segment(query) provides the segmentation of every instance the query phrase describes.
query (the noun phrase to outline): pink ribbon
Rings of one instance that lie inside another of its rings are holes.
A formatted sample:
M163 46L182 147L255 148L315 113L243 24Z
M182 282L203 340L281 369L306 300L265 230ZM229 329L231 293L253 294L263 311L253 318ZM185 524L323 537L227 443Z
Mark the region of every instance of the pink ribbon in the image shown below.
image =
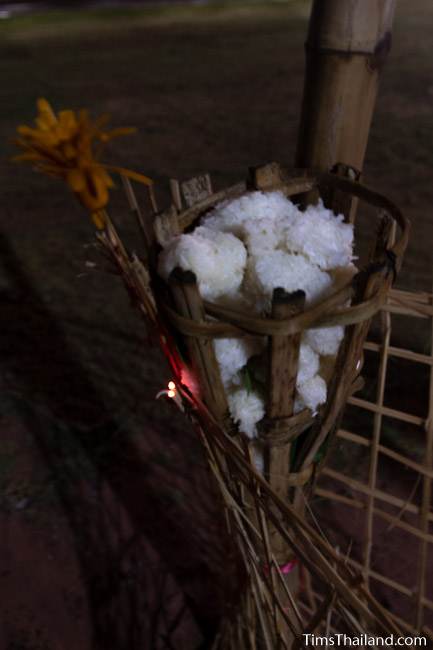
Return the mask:
M293 560L283 565L279 566L280 571L285 575L289 574L295 567L297 563L297 559L293 559Z
M294 558L294 559L282 565L279 565L279 569L282 574L286 575L290 573L294 569L298 562L296 558ZM269 569L268 565L264 565L264 571L267 575L269 573Z

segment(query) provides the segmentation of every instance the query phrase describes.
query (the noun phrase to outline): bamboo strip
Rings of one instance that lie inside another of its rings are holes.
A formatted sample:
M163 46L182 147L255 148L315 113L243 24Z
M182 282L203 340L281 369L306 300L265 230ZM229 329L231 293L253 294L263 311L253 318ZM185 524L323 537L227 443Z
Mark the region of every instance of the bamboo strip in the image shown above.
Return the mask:
M429 638L430 642L432 642L433 640L433 630L426 625L424 625L421 630L421 632Z
M386 512L375 508L374 513L381 518L391 524L390 528L396 527L406 531L406 532L410 533L419 539L425 541L429 543L433 543L433 534L425 533L419 529Z
M366 630L361 624L355 616L339 601L336 605L336 610L341 614L342 618L352 629L356 633L361 636L366 634Z
M331 490L326 489L321 487L316 487L314 492L315 496L322 497L331 501L336 501L357 509L364 509L366 505L365 502L360 501L337 493Z
M369 488L365 485L355 479L348 477L341 473L328 467L324 467L322 470L323 475L328 476L346 485L356 491L368 495L369 493ZM375 498L396 507L402 508L403 507L409 512L415 514L419 514L419 508L413 504L407 503L401 498L388 494L376 488L374 492ZM433 521L433 513L429 515L429 521Z
M422 315L429 316L433 316L433 307L430 305L425 305L417 303L411 303L410 305L414 311ZM408 303L398 298L394 297L393 302L403 306Z
M394 527L400 528L420 539L423 539L430 543L433 543L433 534L426 534L417 528L395 516L378 508L374 508L374 514L389 523ZM364 502L345 496L319 486L315 491L315 495L325 498L331 501L336 501L357 509L363 509L367 506Z
M371 561L371 553L373 542L373 522L374 500L374 492L376 484L378 469L379 446L382 423L382 413L376 412L374 418L371 447L368 486L370 490L367 506L365 527L366 529L363 552L364 568L364 575L368 587ZM382 313L382 317L385 325L385 334L380 359L380 363L378 373L378 385L376 398L376 402L379 407L383 405L387 368L388 354L391 332L390 314Z
M292 594L282 573L280 568L273 558L273 565L274 569L280 577L281 586L283 591L286 595L287 599L290 604L292 609L300 631L303 629L303 622L297 603Z
M172 205L166 210L154 218L154 228L156 239L159 245L163 247L168 244L170 240L181 232L181 230L178 219L178 213L175 205Z
M256 334L273 335L293 335L306 328L313 327L319 327L316 321L326 320L326 316L330 311L340 307L353 297L353 291L352 282L348 284L324 300L319 304L312 307L295 317L283 320L276 320L272 318L267 319L241 314L236 310L218 305L205 301L205 306L207 313L214 317L222 319L239 327ZM341 312L345 315L347 312L342 307Z
M158 321L156 306L154 296L150 289L150 278L147 270L135 255L130 257L125 248L120 238L114 225L108 215L105 214L106 229L97 235L98 241L114 263L122 276L125 285L128 291L132 294L145 318L155 327Z
M155 193L153 185L149 185L147 189L148 189L148 196L150 205L154 216L156 215L158 211L158 207L155 195Z
M333 605L335 598L335 592L331 589L328 593L328 595L323 599L321 604L314 614L305 628L303 634L314 633L319 625L327 615L329 610ZM296 650L300 647L301 643L301 639L299 637L294 643L291 650Z
M424 597L421 600L422 605L431 611L433 611L433 601L430 600Z
M424 427L426 420L423 418L406 413L398 410L383 406L379 406L372 402L360 398L350 397L348 400L348 404L359 407L374 413L379 413L382 415L419 426Z
M423 354L414 352L411 350L389 346L388 349L388 355L405 359L411 361L427 365L433 365L433 357ZM381 345L376 343L370 342L367 341L364 345L364 349L370 351L376 352L380 352L381 348Z
M432 294L427 292L415 292L394 288L390 291L390 298L400 299L401 302L416 302L428 305L432 305Z
M172 201L178 212L181 212L183 207L182 203L182 199L179 181L176 179L170 179L169 184Z
M311 191L317 183L317 175L313 174L308 170L304 169L295 169L291 171L284 169L277 163L273 162L257 167L250 168L250 178L254 189L265 191L273 191L278 190L283 192L287 197L291 197Z
M160 305L167 317L174 327L187 336L220 338L231 337L243 337L250 334L267 336L280 335L293 335L303 330L313 328L330 327L336 325L346 325L360 324L370 320L383 307L390 280L386 279L380 291L354 306L340 308L332 313L330 310L340 303L351 299L353 291L350 284L317 305L288 320L262 319L246 315L231 309L204 301L206 312L211 316L218 319L222 319L227 322L213 322L209 321L198 323L186 317L182 317L165 304Z
M390 617L398 623L401 627L404 630L409 634L416 634L416 630L410 625L400 617L390 612ZM424 630L422 630L422 634L423 633L427 636L429 636L428 632Z
M418 630L422 627L423 621L423 608L426 585L427 558L428 550L426 540L422 540L419 555L418 580L418 587L416 599L416 615L414 627ZM426 428L426 436L424 464L428 469L433 470L433 365L430 369L430 378L429 397L428 414ZM432 480L429 475L424 475L423 480L423 487L422 500L420 512L420 528L426 534L429 530L429 516L431 508L432 488ZM431 325L431 350L433 355L433 319Z
M408 316L426 319L432 317L431 309L423 306L411 306L404 307L401 305L390 302L382 306L383 310L396 315Z
M308 615L312 617L317 609L313 609L310 605L307 605L304 601L300 601L299 605L301 609L305 611ZM340 632L340 629L335 626L330 625L328 632L325 636L330 636L331 634L335 635ZM323 596L317 593L318 592L313 592L313 594L321 603ZM322 621L321 626L325 627L326 624L325 621ZM324 631L326 630L319 627L320 632Z
M336 190L331 190L328 198L324 197L324 204L328 207L336 214L343 214L346 222L354 224L356 219L356 214L359 200L343 192ZM346 177L352 180L360 181L361 172L353 167L339 162L334 167L332 171L338 176L342 177Z
M412 598L414 594L412 590L405 586L392 579L385 576L370 568L370 576L379 582L410 598ZM358 562L351 558L347 558L347 562L356 569L363 570L363 563Z
M318 181L318 185L319 189L328 188L345 192L366 202L382 210L397 223L401 231L399 236L389 249L395 254L399 261L397 261L397 272L401 264L401 257L408 244L410 225L399 209L386 197L366 186L346 178L336 176L336 174L326 173L319 176Z
M146 258L149 258L150 252L154 245L155 234L152 225L149 220L144 218L131 183L130 179L125 176L121 176L123 185L130 209L137 221L141 231L144 241Z
M433 470L430 469L391 449L379 444L378 449L381 453L398 462L414 470L419 474L428 476L433 479ZM340 429L337 433L337 437L368 447L371 447L371 441L361 436Z
M370 440L362 436L340 428L337 432L337 436L343 439L354 443L363 446L369 447L371 443L370 444Z
M416 630L400 617L396 615L391 612L388 612L389 617L410 634L414 634ZM301 607L306 610L307 610L310 615L312 614L311 608L303 602L301 602ZM336 635L339 631L339 629L334 627L335 628L331 628L331 632ZM315 594L316 598L323 598L316 592Z
M252 487L251 494L253 498L255 510L255 518L258 523L262 542L263 542L263 559L268 570L268 578L264 577L265 581L268 579L270 584L270 591L275 594L276 598L271 601L271 606L275 631L279 630L282 622L280 617L277 613L277 601L279 601L279 593L277 592L276 575L272 569L271 554L272 552L271 545L268 533L268 527L263 510L260 507L258 499L258 493L253 484Z

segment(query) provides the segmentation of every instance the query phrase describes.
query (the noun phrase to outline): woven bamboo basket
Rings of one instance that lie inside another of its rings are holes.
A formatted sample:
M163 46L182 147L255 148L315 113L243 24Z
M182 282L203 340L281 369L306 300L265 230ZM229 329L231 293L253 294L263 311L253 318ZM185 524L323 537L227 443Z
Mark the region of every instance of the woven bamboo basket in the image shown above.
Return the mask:
M149 195L153 219L144 219L128 180L124 179L126 192L144 236L146 251L141 257L129 254L108 215L105 230L97 236L103 251L115 265L133 299L160 344L173 372L174 400L187 415L199 435L212 474L220 490L228 531L236 543L247 580L237 602L229 605L214 647L227 649L290 648L294 638L302 645L302 633L329 628L329 612L335 611L337 629L400 634L400 630L366 588L362 576L347 565L346 559L326 541L314 520L310 522L303 511L308 499L319 466L324 460L324 451L337 429L344 404L360 384L364 342L372 317L382 308L401 265L409 234L409 223L391 201L358 183L354 170L340 166L333 173L321 174L303 170L289 173L274 163L251 170L248 180L214 194L208 174L183 183L171 181L172 206L164 212L158 212L152 190ZM192 272L175 269L166 284L157 275L156 266L158 251L175 235L192 230L206 212L223 200L239 197L250 190L272 191L277 189L298 202L310 202L320 195L327 206L353 220L358 200L377 212L379 228L371 228L370 253L365 267L320 303L306 309L302 292L288 294L279 288L274 291L271 312L259 318L203 301ZM259 426L259 443L265 451L265 476L255 470L252 460L252 441L231 421L213 345L215 338L268 336L267 414ZM328 399L316 415L307 410L293 414L300 341L304 329L342 324L347 327L328 386ZM309 580L323 595L304 613L300 612L299 583L293 566L302 568L305 585ZM296 440L296 454L291 448Z
M318 453L335 426L346 400L361 385L359 374L362 367L362 350L371 319L384 303L401 264L409 233L409 224L398 208L385 197L340 174L353 172L340 167L337 173L319 174L309 171L288 172L275 163L251 170L249 180L213 194L209 176L205 175L182 184L171 182L173 205L155 218L154 226L156 243L162 246L173 236L192 229L207 211L223 200L234 199L251 190L271 191L278 190L293 199L300 200L302 196L321 196L327 206L346 214L346 219L353 219L353 204L356 199L365 202L379 213L379 229L371 244L370 258L366 266L325 299L311 307L305 307L303 292L287 293L282 289L274 290L271 313L260 318L202 300L193 272L175 269L169 278L167 291L158 293L158 303L177 338L182 340L188 352L189 371L197 378L203 401L215 419L227 432L238 433L228 414L227 402L212 344L215 338L245 337L259 335L268 337L268 370L266 416L259 426L259 437L265 448L266 472L268 478L281 496L286 497L288 488L305 485L314 475ZM308 328L347 325L334 370L328 378L328 397L326 403L315 416L307 408L294 415L293 410L301 333ZM289 468L290 446L297 439L302 443L297 448L296 457ZM396 226L400 232L392 245ZM293 495L296 503L296 489Z

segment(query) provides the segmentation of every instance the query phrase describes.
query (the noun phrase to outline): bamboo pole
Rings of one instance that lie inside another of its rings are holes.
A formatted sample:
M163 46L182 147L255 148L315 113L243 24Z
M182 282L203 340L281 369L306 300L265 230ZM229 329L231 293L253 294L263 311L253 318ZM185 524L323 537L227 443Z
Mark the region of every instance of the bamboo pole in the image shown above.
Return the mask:
M377 94L380 73L391 46L391 30L396 0L314 0L306 45L306 70L301 121L296 158L296 166L317 168L330 171L337 163L343 163L358 170L362 169L369 131Z

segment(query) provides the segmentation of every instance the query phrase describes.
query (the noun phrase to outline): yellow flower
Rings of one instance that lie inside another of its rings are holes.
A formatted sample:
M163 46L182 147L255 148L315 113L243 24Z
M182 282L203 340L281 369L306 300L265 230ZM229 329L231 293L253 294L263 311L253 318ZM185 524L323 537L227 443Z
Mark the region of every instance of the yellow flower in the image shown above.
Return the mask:
M63 179L85 207L91 212L94 221L98 228L103 228L105 223L103 211L109 201L109 189L114 186L108 171L115 172L150 186L153 182L147 177L127 169L102 164L98 159L103 145L117 136L133 133L136 129L120 128L107 131L102 129L108 120L106 115L92 122L84 109L78 112L70 110L59 111L56 116L47 100L42 98L37 101L38 114L35 120L35 128L24 125L17 127L18 138L15 143L25 152L17 156L15 160L31 162L38 171Z

